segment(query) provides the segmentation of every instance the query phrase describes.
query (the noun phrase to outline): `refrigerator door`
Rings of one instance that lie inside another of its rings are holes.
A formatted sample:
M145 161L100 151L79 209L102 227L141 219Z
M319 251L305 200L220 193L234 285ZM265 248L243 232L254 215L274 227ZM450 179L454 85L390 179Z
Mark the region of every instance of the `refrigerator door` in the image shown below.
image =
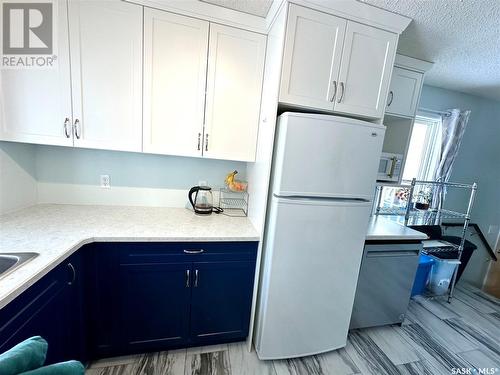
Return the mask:
M260 359L273 359L299 357L337 349L346 346L347 336L370 211L370 203L361 201L314 199L290 199L273 197L270 206L264 253L264 267L259 298L260 302L258 311L256 349Z
M295 113L284 113L279 117L277 139L275 149L274 162L273 193L282 196L350 197L372 199L385 130L384 126L359 120L326 115Z

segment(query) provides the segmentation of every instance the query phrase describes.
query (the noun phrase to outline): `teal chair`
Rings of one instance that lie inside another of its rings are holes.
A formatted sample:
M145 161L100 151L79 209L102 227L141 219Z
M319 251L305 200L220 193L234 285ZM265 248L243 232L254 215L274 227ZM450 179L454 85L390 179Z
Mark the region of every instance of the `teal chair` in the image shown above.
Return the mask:
M84 366L78 361L72 361L64 362L47 366L43 366L45 362L48 346L48 342L39 336L34 336L18 344L6 352L0 355L0 374L5 375L84 375Z

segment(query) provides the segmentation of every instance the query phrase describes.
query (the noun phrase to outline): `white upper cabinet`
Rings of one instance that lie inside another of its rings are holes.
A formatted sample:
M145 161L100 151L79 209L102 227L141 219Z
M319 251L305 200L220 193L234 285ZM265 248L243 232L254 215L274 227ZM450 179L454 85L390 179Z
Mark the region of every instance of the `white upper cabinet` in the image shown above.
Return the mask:
M293 105L329 110L333 110L333 103L338 77L347 20L295 5L291 5L289 11L285 44L280 92L280 102Z
M339 78L339 90L334 111L374 118L381 118L384 114L387 93L397 46L397 35L386 31L349 21L347 26Z
M279 101L285 104L301 107L306 107L370 118L383 118L387 93L396 50L398 35L394 33L361 24L318 11L291 4L289 9L283 63Z
M248 161L255 161L255 156L258 130L266 41L265 35L211 23L210 28L205 125L203 155L211 158Z
M0 140L42 144L71 146L73 142L71 126L72 122L69 53L67 19L62 15L58 20L57 29L58 33L57 42L57 69L28 69L0 70ZM66 14L66 1L58 1L58 14Z
M423 80L423 73L398 67L394 67L387 101L386 113L402 116L413 117L415 114L419 99Z
M69 1L69 14L73 103L74 145L80 147L130 151L142 151L142 59L143 7L118 0L109 1Z
M143 148L144 152L190 156L202 156L202 143L208 46L209 22L146 8L144 15L144 77Z

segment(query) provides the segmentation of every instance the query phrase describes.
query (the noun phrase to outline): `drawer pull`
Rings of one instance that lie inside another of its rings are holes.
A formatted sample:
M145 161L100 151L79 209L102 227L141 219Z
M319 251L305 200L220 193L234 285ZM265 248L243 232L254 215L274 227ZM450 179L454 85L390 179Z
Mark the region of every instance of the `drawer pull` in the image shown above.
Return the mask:
M200 254L204 252L204 249L190 250L184 249L183 252L187 254Z

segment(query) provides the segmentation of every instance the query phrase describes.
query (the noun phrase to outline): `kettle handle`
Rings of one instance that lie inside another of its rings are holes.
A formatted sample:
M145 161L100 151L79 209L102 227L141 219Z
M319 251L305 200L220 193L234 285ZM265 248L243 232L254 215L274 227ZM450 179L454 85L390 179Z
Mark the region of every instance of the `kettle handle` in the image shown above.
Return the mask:
M188 193L188 198L194 210L195 206L194 201L193 202L192 195L200 190L200 188L199 186L195 186L191 188Z

